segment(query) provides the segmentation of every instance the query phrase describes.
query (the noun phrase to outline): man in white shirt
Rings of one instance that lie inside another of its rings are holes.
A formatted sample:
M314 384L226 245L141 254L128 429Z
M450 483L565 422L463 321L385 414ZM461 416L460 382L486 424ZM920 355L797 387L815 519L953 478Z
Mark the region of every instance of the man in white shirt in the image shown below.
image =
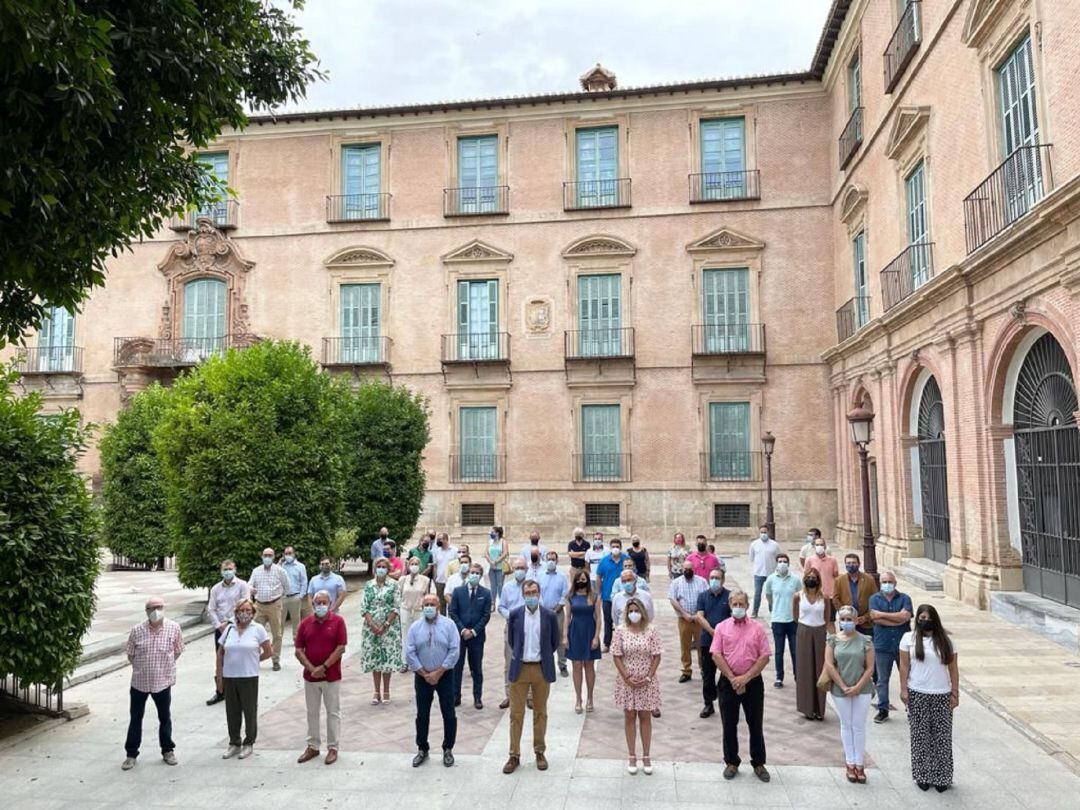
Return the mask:
M800 550L798 559L800 572L804 570L806 561L815 555L814 547L814 543L816 539L821 537L820 529L814 528L809 529L806 537L806 541Z
M633 568L623 569L620 581L614 588L612 602L612 612L613 626L619 626L624 623L625 605L632 597L641 601L647 612L650 622L654 617L654 609L650 593L638 587L638 578Z
M468 575L471 564L471 559L468 554L463 554L458 558L459 566L455 573L447 577L444 592L444 599L445 605L449 606L454 592L459 587L465 586L468 582Z
M586 566L590 574L590 578L594 587L597 581L596 572L596 565L605 558L608 553L603 541L602 534L598 537L594 537L591 548L585 554Z
M284 619L284 597L289 592L290 584L289 577L283 568L274 562L274 550L268 546L262 553L262 564L254 569L248 581L249 588L255 604L255 621L269 628L272 638L273 671L280 671L280 656Z
M441 612L445 616L447 609L447 603L445 599L446 584L448 576L448 569L451 562L457 559L459 551L457 547L451 544L447 533L442 533L437 536L436 546L432 550L432 559L435 570L434 579Z
M521 556L526 559L526 563L531 563L532 551L536 550L542 562L546 559L547 550L545 546L541 544L541 534L536 530L530 531L529 542L522 546Z
M249 598L249 589L246 582L236 578L236 566L234 561L227 559L221 563L221 572L222 580L211 588L206 610L210 622L214 627L214 641L215 649L224 630L234 618L235 605L242 600ZM224 700L224 694L215 690L214 696L206 701L206 705L213 705Z
M766 526L762 525L759 529L759 535L749 546L748 556L754 576L754 596L752 614L752 618L758 617L764 584L769 575L775 571L777 554L781 551L779 544L770 537Z

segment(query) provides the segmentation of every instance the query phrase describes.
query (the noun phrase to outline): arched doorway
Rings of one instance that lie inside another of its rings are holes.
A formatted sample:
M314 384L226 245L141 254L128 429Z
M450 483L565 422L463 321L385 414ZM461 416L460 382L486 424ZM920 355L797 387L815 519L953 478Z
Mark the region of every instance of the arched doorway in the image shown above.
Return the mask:
M1080 436L1075 417L1078 407L1076 387L1067 357L1053 335L1046 333L1033 343L1025 357L1016 378L1012 414L1017 484L1016 488L1025 590L1068 605L1080 607Z
M934 377L928 376L918 402L917 421L920 502L925 556L937 562L946 563L950 555L950 528L947 483L947 472L944 431L944 409L940 389Z

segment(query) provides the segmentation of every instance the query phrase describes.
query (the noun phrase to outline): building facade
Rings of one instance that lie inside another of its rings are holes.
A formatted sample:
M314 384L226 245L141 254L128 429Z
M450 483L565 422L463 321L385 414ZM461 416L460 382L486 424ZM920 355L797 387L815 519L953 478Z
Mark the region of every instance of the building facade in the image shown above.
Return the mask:
M876 411L870 454L873 527L885 565L924 555L943 562L948 592L984 606L992 589L1024 589L1075 604L1080 573L1080 435L1076 427L1078 137L1078 3L1029 0L835 0L808 71L792 74L625 89L600 65L582 76L580 93L256 117L244 132L228 132L201 157L236 197L194 214L110 263L108 281L73 319L60 312L28 344L24 382L102 422L153 379L169 380L212 353L267 337L300 340L333 373L379 376L425 394L432 410L432 440L425 457L428 486L421 522L469 538L500 522L514 535L534 526L559 537L577 525L657 540L678 529L720 539L743 536L766 517L764 431L777 437L771 467L778 536L793 539L815 524L853 545L862 533L859 466L845 416L859 402Z

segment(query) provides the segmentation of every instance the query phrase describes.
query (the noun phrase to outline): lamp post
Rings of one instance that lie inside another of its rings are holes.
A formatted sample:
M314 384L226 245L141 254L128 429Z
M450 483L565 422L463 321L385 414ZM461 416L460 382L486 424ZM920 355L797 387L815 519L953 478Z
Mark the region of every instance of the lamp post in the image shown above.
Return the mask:
M872 438L872 424L875 414L862 403L846 415L851 428L853 442L856 446L860 461L863 522L863 562L864 570L878 581L875 544L871 523L870 489L867 446Z
M775 443L775 437L768 431L763 434L761 439L765 463L766 493L767 498L765 523L768 535L771 539L775 539L775 524L772 488L771 459Z

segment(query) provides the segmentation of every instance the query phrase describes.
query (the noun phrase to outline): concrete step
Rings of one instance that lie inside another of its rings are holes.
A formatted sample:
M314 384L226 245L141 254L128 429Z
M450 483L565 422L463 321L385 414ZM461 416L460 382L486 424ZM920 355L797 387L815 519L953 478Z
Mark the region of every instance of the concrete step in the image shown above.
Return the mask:
M897 576L910 582L922 589L928 591L943 591L943 577L946 567L945 565L925 558L909 558L896 570Z
M1080 653L1080 610L1024 592L1006 591L995 591L990 594L990 609L993 614L1015 624L1038 633L1055 642L1074 654Z

